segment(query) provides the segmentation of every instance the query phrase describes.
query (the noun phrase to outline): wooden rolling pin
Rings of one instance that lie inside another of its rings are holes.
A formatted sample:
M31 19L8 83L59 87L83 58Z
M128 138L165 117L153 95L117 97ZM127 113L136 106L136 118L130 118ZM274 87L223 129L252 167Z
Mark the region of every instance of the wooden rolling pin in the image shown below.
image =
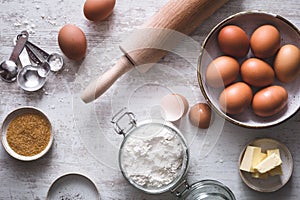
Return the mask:
M163 7L146 23L142 27L146 28L169 29L178 31L184 34L189 34L207 18L229 0L171 0ZM128 52L121 47L125 54L120 58L116 64L103 74L95 81L89 84L81 95L81 98L86 104L94 100L103 94L116 80L135 66L141 65L149 63L154 63L160 60L167 52L163 50L147 48L142 48L151 46L151 43L156 44L162 43L167 35L167 34L153 34L152 37L141 35L139 39L135 40L140 43L133 45L142 47L134 51Z

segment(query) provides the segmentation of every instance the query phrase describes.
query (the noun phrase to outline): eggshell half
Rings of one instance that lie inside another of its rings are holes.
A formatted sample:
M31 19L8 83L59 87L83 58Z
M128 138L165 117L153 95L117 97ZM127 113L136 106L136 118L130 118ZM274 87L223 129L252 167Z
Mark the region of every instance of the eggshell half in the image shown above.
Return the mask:
M163 97L160 102L160 105L163 111L163 118L168 121L173 122L174 122L180 119L187 113L189 106L187 99L183 96L179 94L171 94Z

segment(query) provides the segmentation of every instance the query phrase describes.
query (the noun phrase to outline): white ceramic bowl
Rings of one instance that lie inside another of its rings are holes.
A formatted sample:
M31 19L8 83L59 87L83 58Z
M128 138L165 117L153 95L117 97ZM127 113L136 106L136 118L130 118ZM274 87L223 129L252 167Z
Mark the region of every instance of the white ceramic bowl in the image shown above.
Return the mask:
M287 106L282 111L275 115L270 117L260 117L254 114L254 112L249 108L241 114L237 115L228 115L220 109L218 100L221 90L212 88L206 84L205 74L209 63L218 56L224 55L219 48L217 37L220 30L227 25L237 25L244 29L250 39L250 36L257 27L266 24L272 24L280 31L281 37L281 46L285 44L293 44L300 48L300 31L290 22L284 18L278 15L264 12L262 11L247 11L238 13L227 18L214 27L203 42L201 52L199 58L197 75L198 73L198 81L202 92L209 105L221 116L227 120L237 125L249 128L263 128L273 126L281 123L293 116L299 109L300 105L300 77L288 84L284 84L276 80L273 85L282 85L287 91L289 96ZM252 57L251 51L248 52L247 58ZM245 59L239 59L240 64Z
M100 194L95 184L91 179L84 175L76 173L68 173L56 179L51 185L48 191L46 200L68 199L72 199L76 200L77 199L100 200Z
M34 107L27 106L25 107L21 107L10 112L4 120L1 129L2 143L4 147L8 154L17 159L23 161L30 161L35 160L41 157L46 154L49 150L53 142L53 138L52 127L50 121L45 113L38 109ZM6 136L8 126L13 119L18 116L23 114L38 114L42 116L49 122L50 126L50 139L46 147L39 153L35 155L31 156L27 156L21 155L15 152L9 145L7 139L7 134Z

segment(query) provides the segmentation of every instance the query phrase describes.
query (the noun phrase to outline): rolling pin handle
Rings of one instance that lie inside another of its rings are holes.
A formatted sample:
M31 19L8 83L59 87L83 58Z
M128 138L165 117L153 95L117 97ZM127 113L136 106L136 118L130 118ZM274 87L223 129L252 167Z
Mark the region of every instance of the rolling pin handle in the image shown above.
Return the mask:
M86 103L88 103L96 99L100 96L110 87L111 87L114 82L124 74L133 68L134 66L128 59L125 55L123 55L114 66L109 69L101 76L94 81L90 83L81 95L81 99Z

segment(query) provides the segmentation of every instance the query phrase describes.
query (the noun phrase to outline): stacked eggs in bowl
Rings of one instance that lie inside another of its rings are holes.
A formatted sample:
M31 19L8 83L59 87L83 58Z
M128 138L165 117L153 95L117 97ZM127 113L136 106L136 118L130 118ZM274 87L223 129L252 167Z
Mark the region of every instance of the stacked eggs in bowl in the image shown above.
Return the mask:
M217 25L209 34L203 43L198 66L198 79L201 90L204 96L213 109L224 118L233 123L244 127L257 128L267 127L281 123L293 115L298 111L300 102L300 80L299 76L300 70L300 33L298 29L289 22L280 16L258 11L249 11L236 14L226 19Z

